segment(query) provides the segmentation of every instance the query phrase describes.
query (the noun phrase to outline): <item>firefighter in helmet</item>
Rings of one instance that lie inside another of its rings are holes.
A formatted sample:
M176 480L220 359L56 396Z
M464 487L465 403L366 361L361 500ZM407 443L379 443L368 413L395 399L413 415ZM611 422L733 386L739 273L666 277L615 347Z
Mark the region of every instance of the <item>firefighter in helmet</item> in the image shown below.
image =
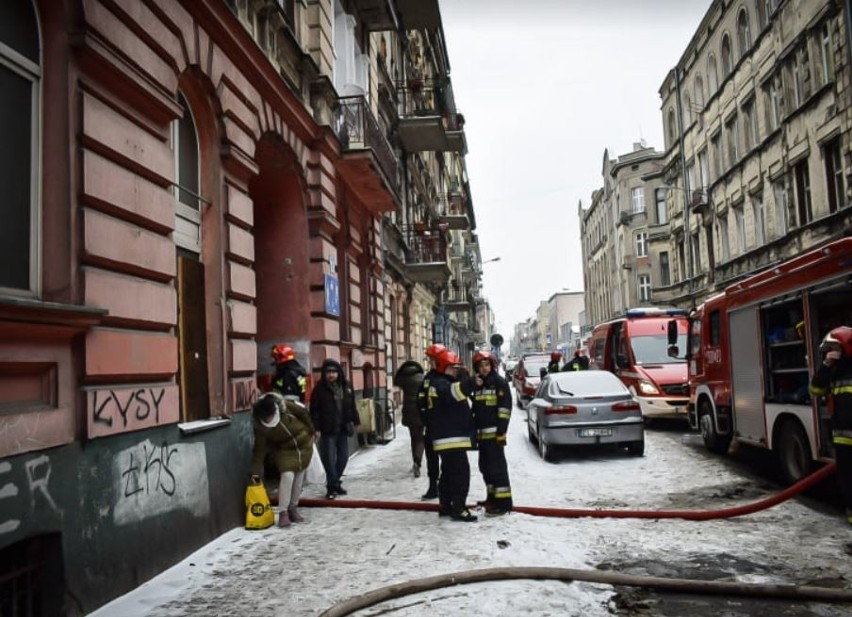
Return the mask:
M553 351L550 355L550 361L547 367L547 373L555 373L560 371L560 362L562 358L562 353L559 351Z
M472 418L470 407L461 382L456 378L462 362L455 353L445 350L437 355L435 373L430 381L427 399L427 427L433 441L433 446L440 459L439 498L439 516L449 516L453 521L472 522L478 519L466 507L470 481L470 469L467 452L472 446L471 438Z
M296 400L304 404L306 387L306 371L296 359L295 351L289 345L276 345L272 347L271 353L276 369L273 385L273 389L281 394L287 399Z
M474 426L479 447L479 468L486 486L487 495L484 501L478 503L485 508L486 516L496 516L508 513L512 508L512 496L505 453L506 440L512 405L512 400L508 384L497 372L497 360L490 351L479 351L473 357L475 377L470 381Z
M831 423L837 469L837 473L848 522L852 526L852 327L843 326L832 329L824 338L819 348L823 358L810 382L810 392L816 396L827 395L833 396ZM846 545L847 552L852 551L852 542Z
M436 374L436 359L439 353L448 350L444 345L437 343L431 345L425 350L429 363L429 369L423 378L418 395L418 408L421 415L421 420L424 427L424 450L427 467L427 473L429 484L426 492L421 496L422 500L438 499L439 461L438 456L434 449L432 439L426 421L429 385L431 380Z
M574 353L574 357L563 366L563 371L576 371L587 370L589 367L589 360L583 349L577 349Z

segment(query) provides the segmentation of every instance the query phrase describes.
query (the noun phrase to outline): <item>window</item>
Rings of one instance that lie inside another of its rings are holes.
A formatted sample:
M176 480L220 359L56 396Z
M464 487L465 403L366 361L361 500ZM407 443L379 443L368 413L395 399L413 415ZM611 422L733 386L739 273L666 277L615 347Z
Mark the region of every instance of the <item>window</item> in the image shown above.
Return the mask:
M680 236L677 241L678 256L680 272L680 279L678 280L683 280L687 278L687 273L685 253L685 245L684 236Z
M743 8L738 15L737 24L737 35L739 50L739 57L742 58L747 53L751 46L751 36L749 22L749 18L747 10Z
M759 137L755 101L753 97L748 102L744 104L742 110L744 128L743 133L746 153L759 144Z
M696 181L695 172L695 165L694 161L689 161L687 164L687 188L691 191L698 188Z
M842 163L839 138L835 138L823 146L823 157L825 166L826 174L828 198L828 208L830 214L836 212L841 208L845 206L845 192Z
M801 226L806 224L813 220L812 202L808 164L806 157L795 165L794 170L796 189L796 202L798 218L798 225Z
M751 200L753 220L755 231L755 244L759 247L765 245L765 216L762 195L754 195Z
M708 156L706 148L700 151L698 155L699 167L699 176L700 188L704 189L710 185L710 177Z
M726 123L725 127L726 133L726 138L728 161L728 166L733 166L739 159L739 153L738 149L739 139L738 118L735 113Z
M633 213L641 213L645 212L644 193L644 188L640 187L636 188L633 188L631 192L632 196L632 203Z
M668 222L666 202L667 192L665 189L659 188L655 190L656 211L658 224L664 224Z
M722 36L721 51L723 79L729 76L733 69L733 61L730 37L727 33Z
M793 87L793 109L797 108L802 104L804 97L803 81L804 77L802 68L799 62L799 54L797 53L794 58L791 68Z
M703 80L700 74L696 76L694 84L694 102L696 106L696 111L702 111L704 103L704 87Z
M678 138L678 132L677 127L676 116L673 108L669 108L668 121L669 143L670 146L676 142Z
M684 92L684 102L683 106L684 122L684 126L689 126L692 122L692 105L690 95L688 90Z
M651 281L649 275L640 275L638 278L639 298L640 302L649 302L651 299Z
M761 32L764 29L768 22L768 13L766 5L766 0L756 0L756 8L758 24L758 27Z
M0 291L16 295L35 296L39 294L40 250L40 171L39 162L40 140L40 36L34 7L30 1L11 2L0 2L0 21L5 27L0 30L0 91L3 95L0 110L0 142L3 146L0 156L0 185L3 191L3 198L0 202L0 216L3 222L0 230Z
M777 77L771 77L764 87L764 94L766 101L765 107L767 131L770 133L779 128L781 116L781 110L779 88Z
M718 89L718 80L717 65L715 56L711 53L708 57L707 63L708 83L708 97L712 96Z
M787 234L790 227L789 214L789 195L786 175L772 182L775 201L775 227L776 237L782 237Z
M724 262L730 258L730 251L728 231L728 223L727 216L719 216L718 221L718 229L720 246L721 258Z
M640 232L636 234L636 257L648 257L648 232Z
M830 82L834 79L834 67L831 43L831 38L829 24L825 23L820 30L819 46L818 51L818 64L817 77L820 86L824 85Z
M723 175L724 171L722 156L721 141L721 133L717 131L711 138L711 152L715 178L719 178Z
M700 237L698 233L695 233L690 236L691 240L690 250L691 254L691 273L702 272L701 263L701 250Z
M738 255L743 254L746 250L746 243L744 217L742 202L736 207L732 208L734 216L736 245L736 251Z
M659 254L661 286L667 286L671 285L671 276L669 258L668 252L664 251Z

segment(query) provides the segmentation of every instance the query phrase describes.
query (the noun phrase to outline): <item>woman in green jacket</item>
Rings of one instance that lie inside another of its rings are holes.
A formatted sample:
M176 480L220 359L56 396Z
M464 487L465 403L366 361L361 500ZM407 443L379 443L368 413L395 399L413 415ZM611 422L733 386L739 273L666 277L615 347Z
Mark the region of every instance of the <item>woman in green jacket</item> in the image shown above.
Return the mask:
M277 392L269 392L260 397L253 407L254 425L254 445L251 464L252 481L259 483L267 453L271 454L277 468L281 475L278 494L279 510L278 527L288 527L293 522L300 522L304 520L297 507L300 498L306 470L313 454L314 430L310 415L304 405L295 400L287 400Z

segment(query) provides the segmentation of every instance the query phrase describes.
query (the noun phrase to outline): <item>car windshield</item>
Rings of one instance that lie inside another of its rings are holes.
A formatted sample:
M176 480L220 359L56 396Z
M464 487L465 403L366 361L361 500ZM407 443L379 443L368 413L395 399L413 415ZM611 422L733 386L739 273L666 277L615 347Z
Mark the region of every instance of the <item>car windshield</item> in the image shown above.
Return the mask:
M668 356L668 342L666 334L656 334L652 335L634 336L630 339L634 357L636 364L663 364L682 363L686 361L683 357L675 358ZM685 349L686 341L686 333L678 334L678 340L677 344L679 349Z
M526 370L528 376L535 377L539 377L541 368L546 368L548 364L548 360L536 358L537 359L530 359L524 360L524 366Z
M552 382L556 387L555 395L570 396L582 398L593 396L607 396L628 394L629 392L624 384L610 372L593 370L589 371L574 371L557 373L550 375Z

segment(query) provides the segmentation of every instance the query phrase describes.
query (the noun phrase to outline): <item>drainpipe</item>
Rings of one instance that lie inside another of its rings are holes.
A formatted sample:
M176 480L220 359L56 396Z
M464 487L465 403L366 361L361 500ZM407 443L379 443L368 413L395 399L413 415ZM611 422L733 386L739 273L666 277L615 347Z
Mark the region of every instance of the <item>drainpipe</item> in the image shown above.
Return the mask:
M679 66L674 68L675 76L677 118L678 124L679 155L682 172L684 192L684 215L685 251L686 271L689 295L692 296L693 278L692 250L690 222L690 190L685 157L683 116L681 94L681 76Z

